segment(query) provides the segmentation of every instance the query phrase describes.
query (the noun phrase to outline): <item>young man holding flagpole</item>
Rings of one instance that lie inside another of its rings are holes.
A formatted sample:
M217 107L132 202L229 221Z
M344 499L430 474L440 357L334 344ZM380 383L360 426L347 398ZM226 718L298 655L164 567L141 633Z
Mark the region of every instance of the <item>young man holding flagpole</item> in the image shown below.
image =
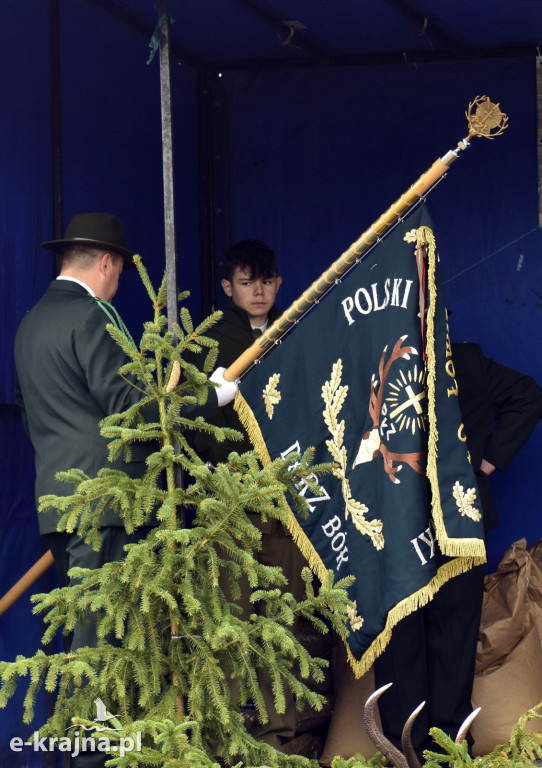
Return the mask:
M207 334L219 343L217 367L228 367L282 314L274 303L283 279L278 273L275 253L266 243L257 239L245 239L234 244L226 254L222 287L229 300L221 319ZM306 595L300 572L307 564L289 533L278 520L262 521L258 515L248 515L262 534L262 548L257 554L258 561L265 565L280 566L288 580L288 589L299 601ZM280 750L300 749L293 741L296 731L296 712L293 694L285 689L286 707L284 713L278 713L275 707L271 681L267 675L261 673L259 680L270 722L258 726L255 736ZM231 404L219 410L217 425L236 429L245 435L242 441L226 441L220 444L196 433L193 439L193 446L200 456L215 465L226 458L232 450L241 453L254 450L236 412ZM255 610L250 600L250 588L247 582L242 587L241 605L246 616ZM224 590L229 590L229 585L223 585Z

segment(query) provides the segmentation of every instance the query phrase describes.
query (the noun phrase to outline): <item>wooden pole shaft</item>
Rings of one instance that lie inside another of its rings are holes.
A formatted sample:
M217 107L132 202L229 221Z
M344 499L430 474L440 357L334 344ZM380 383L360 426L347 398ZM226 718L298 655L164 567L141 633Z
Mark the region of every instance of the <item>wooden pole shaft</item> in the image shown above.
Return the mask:
M9 609L24 593L54 562L52 554L49 549L4 595L0 600L0 616Z
M459 151L469 146L469 140L475 133L472 129L466 138L459 142L456 148L434 162L431 167L372 224L308 289L246 350L225 370L224 377L231 382L238 378L278 339L309 310L314 303L371 247L390 229L392 225L414 205L446 172L450 166L459 156Z

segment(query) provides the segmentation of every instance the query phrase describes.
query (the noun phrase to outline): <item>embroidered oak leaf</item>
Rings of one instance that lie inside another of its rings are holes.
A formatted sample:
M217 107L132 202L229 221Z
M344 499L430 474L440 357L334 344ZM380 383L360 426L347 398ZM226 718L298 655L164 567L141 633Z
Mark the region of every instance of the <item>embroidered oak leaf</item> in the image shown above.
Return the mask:
M355 526L358 531L363 534L371 537L374 546L378 551L384 547L384 538L382 535L383 524L381 520L374 519L371 521L366 520L365 515L369 510L364 504L358 502L354 499L350 498L345 498L345 519L350 513Z
M354 600L354 606L347 606L347 615L350 622L350 626L352 631L356 631L360 629L363 625L364 619L358 615L356 602Z
M417 229L413 229L404 234L404 238L403 238L405 242L417 242L418 238L418 231Z
M355 528L363 535L368 535L376 549L380 551L384 546L384 538L382 534L383 521L376 519L369 521L364 516L370 511L366 505L352 498L350 484L346 475L348 460L346 448L343 444L345 428L345 420L339 420L339 415L348 393L348 386L341 384L343 366L340 358L332 367L330 380L325 382L322 388L322 395L325 405L323 413L324 421L331 435L331 439L326 441L326 445L335 463L332 473L340 480L342 493L345 503L345 520L351 515Z
M479 521L482 516L478 509L473 506L476 499L476 491L474 488L470 488L465 492L463 487L457 480L453 487L453 495L454 497L461 516L466 516L475 521Z
M280 379L280 374L275 372L270 378L262 393L265 405L266 412L270 420L272 419L275 405L277 405L281 399L281 394L277 387Z

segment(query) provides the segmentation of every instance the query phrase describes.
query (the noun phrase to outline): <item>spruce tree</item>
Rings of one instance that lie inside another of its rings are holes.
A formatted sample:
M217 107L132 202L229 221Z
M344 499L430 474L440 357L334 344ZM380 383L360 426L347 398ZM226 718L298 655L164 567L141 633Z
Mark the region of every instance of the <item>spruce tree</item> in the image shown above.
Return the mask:
M262 465L255 453L231 453L227 462L208 467L191 448L186 435L198 429L218 441L239 439L239 434L184 415L183 408L187 403L205 404L210 384L208 377L216 362L216 343L204 334L221 316L217 312L194 328L188 310L181 306L179 321L168 328L165 278L156 292L138 256L134 259L153 305L154 317L145 326L138 346L124 329L110 324L107 329L124 350L128 361L118 373L140 389L141 401L123 413L107 416L99 426L109 442L110 458L123 455L129 460L134 443L153 444L143 477L135 479L106 466L93 478L74 468L57 476L74 489L69 496L47 496L40 498L40 510L55 508L60 513L58 531L76 532L97 549L100 544L100 516L105 508L115 508L128 532L156 523L146 538L127 547L125 558L94 570L76 569L77 584L32 597L47 626L42 640L45 645L60 630L67 636L80 620L97 622L100 647L50 655L39 649L34 656L0 663L2 684L0 706L5 706L23 677L28 679L23 720L32 721L37 692L43 687L56 695L54 713L40 729L40 736L61 738L93 723L94 701L100 698L114 716L94 738L107 736L114 745L140 734L141 752L111 750L111 765L212 766L218 760L224 765L306 766L315 764L301 756L288 756L253 738L246 729L241 707L251 700L262 723L268 718L256 678L258 669L266 669L273 681L277 710L283 711L285 688L293 690L299 710L307 703L318 711L324 700L306 684L322 679L327 661L311 657L292 632L295 618L304 620L323 633L332 630L345 638L348 579L334 584L331 571L324 583L315 586L309 568L303 571L307 597L299 603L288 591L281 568L260 565L255 557L262 536L250 521L247 511L286 522L289 511L286 500L301 514L306 514L306 502L295 492L301 481L318 493L314 478L331 467L311 464L312 450ZM249 579L255 610L248 620L240 619L240 608L226 597L218 582L220 573L228 576L234 596L238 594L240 578ZM203 362L197 367L184 359L187 352L199 354Z

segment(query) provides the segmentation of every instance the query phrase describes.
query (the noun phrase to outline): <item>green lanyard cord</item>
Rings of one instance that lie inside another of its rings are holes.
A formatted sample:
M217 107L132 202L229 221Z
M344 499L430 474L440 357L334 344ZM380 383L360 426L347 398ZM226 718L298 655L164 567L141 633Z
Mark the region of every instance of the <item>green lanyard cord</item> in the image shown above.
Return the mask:
M122 318L114 306L107 301L95 298L96 303L105 313L108 317L110 321L127 339L132 347L136 350L139 350Z

